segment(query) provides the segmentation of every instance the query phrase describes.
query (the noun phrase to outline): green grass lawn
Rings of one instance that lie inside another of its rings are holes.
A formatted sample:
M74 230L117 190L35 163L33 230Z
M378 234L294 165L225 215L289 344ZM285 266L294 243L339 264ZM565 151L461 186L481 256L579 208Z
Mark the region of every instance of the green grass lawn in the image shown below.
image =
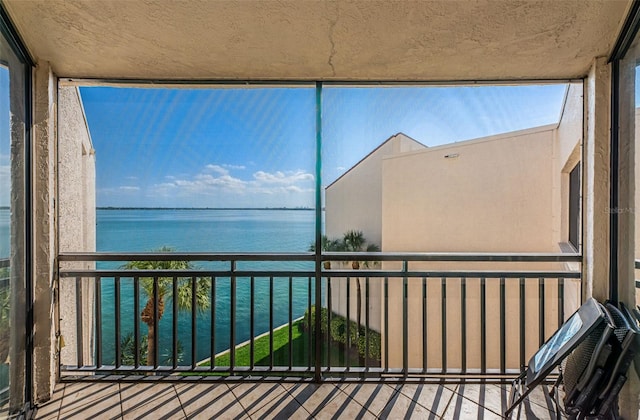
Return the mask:
M302 320L292 323L292 366L297 367L308 367L310 363L313 364L313 357L310 357L310 342L308 333L302 329ZM273 366L289 366L289 325L275 331L273 335ZM254 340L254 366L269 366L271 362L270 355L269 334ZM332 343L329 350L331 355L331 366L345 366L346 357L349 357L350 366L358 366L360 362L356 352L350 351L346 356L344 349L336 343ZM250 366L250 343L236 348L235 357L235 366ZM228 352L215 358L215 366L225 367L230 365L230 356ZM322 363L325 367L328 343L323 339L322 354ZM200 366L207 366L211 364L207 361Z

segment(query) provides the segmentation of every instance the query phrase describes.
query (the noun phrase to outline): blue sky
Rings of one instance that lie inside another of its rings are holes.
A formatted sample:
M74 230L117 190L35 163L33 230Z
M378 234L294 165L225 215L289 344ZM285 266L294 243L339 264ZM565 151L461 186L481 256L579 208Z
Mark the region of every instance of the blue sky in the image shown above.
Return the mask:
M306 87L186 89L83 87L81 93L96 155L97 206L189 207L314 207L315 177L315 88ZM323 186L330 183L390 136L402 132L428 146L432 146L558 122L566 85L550 85L449 87L323 87L323 127Z

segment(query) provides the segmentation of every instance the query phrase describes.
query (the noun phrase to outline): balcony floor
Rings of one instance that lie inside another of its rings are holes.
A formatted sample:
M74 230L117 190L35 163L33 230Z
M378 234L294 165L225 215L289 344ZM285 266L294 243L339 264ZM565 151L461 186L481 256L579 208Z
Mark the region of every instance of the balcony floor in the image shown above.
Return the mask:
M243 419L284 418L317 418L321 419L338 418L436 418L453 419L464 418L493 419L502 417L508 395L508 385L450 384L438 385L350 383L326 383L319 385L311 383L208 383L188 382L182 383L160 382L75 382L58 384L51 400L39 406L36 419L83 419L92 418L109 419L160 418L233 418ZM543 386L536 389L522 407L526 412L526 418L556 418L549 410L551 402L542 392L549 387Z

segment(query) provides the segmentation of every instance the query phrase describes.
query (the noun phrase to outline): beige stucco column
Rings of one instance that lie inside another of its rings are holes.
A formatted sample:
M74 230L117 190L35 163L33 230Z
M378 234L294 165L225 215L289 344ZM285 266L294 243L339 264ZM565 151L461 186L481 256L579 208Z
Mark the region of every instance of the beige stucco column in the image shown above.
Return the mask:
M55 341L54 290L53 285L56 250L55 245L55 229L56 125L57 82L48 62L39 62L36 68L34 80L34 118L33 141L33 230L34 336L33 340L34 346L34 398L36 403L48 399L55 383Z
M42 62L37 65L34 80L33 180L33 225L34 309L34 397L36 403L48 400L55 384L59 363L76 364L76 353L76 297L75 282L68 281L58 285L56 277L56 258L59 251L95 251L95 174L94 153L79 93L76 87L58 88L57 80L48 63ZM84 348L83 353L84 361L88 364L92 363L93 349L91 342L93 335L93 285L84 280L83 287L82 315ZM93 268L93 263L78 263L76 268ZM58 355L59 342L62 337L65 343ZM60 338L56 337L56 331L60 331Z
M585 134L584 138L583 227L583 300L588 297L593 297L600 301L606 300L609 294L609 201L610 191L609 187L610 173L610 96L611 74L606 58L601 57L594 60L585 83L584 96L584 104Z

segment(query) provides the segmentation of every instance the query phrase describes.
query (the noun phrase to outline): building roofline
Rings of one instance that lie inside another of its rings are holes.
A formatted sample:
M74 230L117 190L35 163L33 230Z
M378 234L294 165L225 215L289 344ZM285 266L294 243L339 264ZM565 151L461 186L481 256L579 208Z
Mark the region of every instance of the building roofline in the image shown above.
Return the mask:
M565 86L565 90L561 108L560 110L559 117L557 121L556 128L559 128L560 125L565 112L571 86L572 85L568 84Z
M386 157L385 160L417 154L440 151L456 147L460 147L511 138L520 137L525 135L534 134L547 131L551 131L557 129L557 124L555 123L546 125L498 134L472 139L429 147L424 150L420 150L410 151Z
M392 135L385 140L351 167L325 188L325 190L328 189L353 170L363 162L389 142L400 135L405 137L419 145L425 148L429 148L429 147L407 135L401 132L399 132L393 135Z
M95 154L95 150L94 148L90 130L85 111L84 103L81 91L79 86L75 86L75 90L80 106L85 127L88 137L90 149L87 153L91 154Z

